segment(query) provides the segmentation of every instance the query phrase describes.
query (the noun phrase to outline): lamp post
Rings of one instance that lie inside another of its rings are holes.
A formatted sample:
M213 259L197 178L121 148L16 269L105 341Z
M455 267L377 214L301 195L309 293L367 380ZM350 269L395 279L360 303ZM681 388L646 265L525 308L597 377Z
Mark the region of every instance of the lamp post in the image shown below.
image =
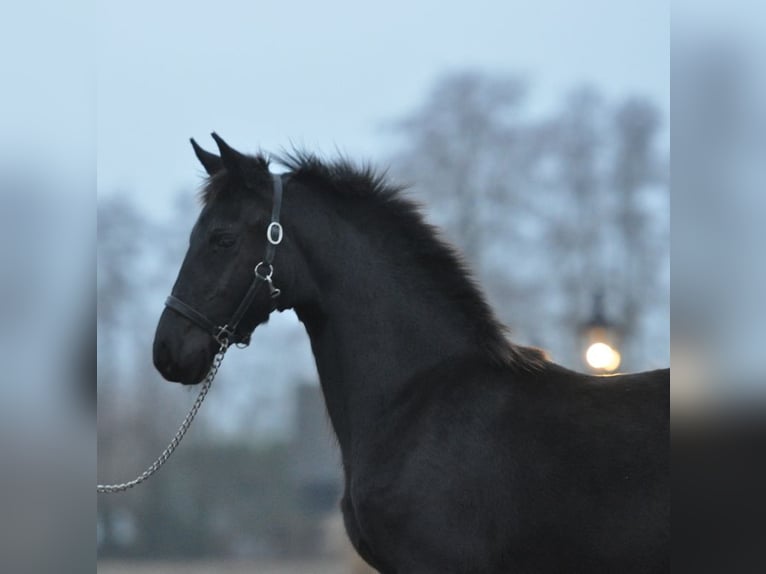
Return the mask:
M620 333L617 325L607 320L604 310L604 298L603 293L595 293L593 301L593 310L591 318L581 327L581 336L583 344L583 357L586 365L593 373L602 374L614 373L619 367L621 362L621 356L619 352Z

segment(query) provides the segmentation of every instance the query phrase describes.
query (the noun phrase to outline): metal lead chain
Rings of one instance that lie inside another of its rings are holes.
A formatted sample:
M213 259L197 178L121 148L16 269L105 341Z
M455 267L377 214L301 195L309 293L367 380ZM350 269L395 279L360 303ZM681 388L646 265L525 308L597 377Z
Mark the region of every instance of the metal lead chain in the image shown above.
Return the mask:
M158 471L174 452L184 437L207 395L212 383L216 376L228 347L228 340L224 339L221 344L217 353L214 358L210 369L203 383L198 395L189 412L184 419L175 435L168 445L160 455L141 475L130 481L117 484L97 484L97 493L112 493L123 492L142 483Z

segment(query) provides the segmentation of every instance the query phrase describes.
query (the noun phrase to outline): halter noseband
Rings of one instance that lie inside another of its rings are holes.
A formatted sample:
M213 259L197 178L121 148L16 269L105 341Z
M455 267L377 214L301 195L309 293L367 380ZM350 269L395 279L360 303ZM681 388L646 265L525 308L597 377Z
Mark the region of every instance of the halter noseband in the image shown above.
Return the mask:
M235 344L245 348L250 342L251 333L242 334L237 332L240 323L250 307L260 289L264 284L268 285L271 298L274 299L280 295L280 290L273 285L272 277L274 269L273 262L276 253L276 249L283 239L283 229L279 221L283 190L282 177L277 174L272 174L273 190L273 202L271 220L266 232L267 244L264 258L254 267L254 277L245 295L229 321L223 325L217 325L203 314L196 310L173 295L168 296L165 302L166 306L188 319L211 335L221 345Z

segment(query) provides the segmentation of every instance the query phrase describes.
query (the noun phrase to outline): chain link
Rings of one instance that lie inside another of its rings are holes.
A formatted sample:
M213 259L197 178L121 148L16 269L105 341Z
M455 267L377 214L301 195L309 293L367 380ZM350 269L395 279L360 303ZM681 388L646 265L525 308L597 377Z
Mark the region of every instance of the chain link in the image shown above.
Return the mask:
M207 395L213 381L217 374L229 345L228 340L224 338L221 342L219 349L214 358L210 369L190 410L182 422L174 437L156 460L141 474L131 481L115 484L97 484L97 493L114 493L126 491L142 483L158 471L172 455L184 437Z

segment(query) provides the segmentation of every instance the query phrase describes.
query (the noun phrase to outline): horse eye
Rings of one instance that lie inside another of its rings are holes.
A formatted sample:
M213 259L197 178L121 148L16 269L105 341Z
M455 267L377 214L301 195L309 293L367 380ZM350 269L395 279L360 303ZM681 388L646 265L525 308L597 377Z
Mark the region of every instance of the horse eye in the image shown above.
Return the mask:
M211 242L215 245L222 248L228 248L234 245L236 239L234 235L228 234L216 234L211 237Z

